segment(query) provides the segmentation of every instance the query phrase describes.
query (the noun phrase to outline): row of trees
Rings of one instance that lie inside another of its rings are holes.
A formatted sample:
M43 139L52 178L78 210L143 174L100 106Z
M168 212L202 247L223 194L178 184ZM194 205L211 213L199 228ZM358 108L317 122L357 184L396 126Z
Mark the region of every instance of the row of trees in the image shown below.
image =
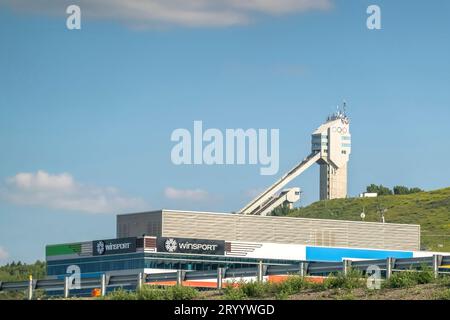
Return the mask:
M403 195L416 193L421 192L423 192L423 190L419 188L415 187L413 188L409 188L405 186L394 186L392 190L389 188L382 185L378 185L372 184L368 186L367 186L366 190L370 193L376 193L379 195Z
M33 264L25 264L21 262L13 262L0 267L0 281L23 281L28 279L29 275L33 275L33 278L40 279L44 278L46 274L46 263L38 260Z

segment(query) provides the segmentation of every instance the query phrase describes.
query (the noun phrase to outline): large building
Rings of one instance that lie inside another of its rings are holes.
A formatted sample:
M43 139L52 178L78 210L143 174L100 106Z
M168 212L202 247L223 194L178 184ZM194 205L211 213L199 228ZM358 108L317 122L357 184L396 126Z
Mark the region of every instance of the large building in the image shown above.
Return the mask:
M186 272L195 271L204 271L211 276L196 282L195 286L216 287L217 268L225 268L230 276L227 281L239 281L243 278L233 278L233 270L252 268L261 264L273 266L287 266L298 265L302 262L340 262L346 259L352 260L398 258L407 258L431 256L432 252L420 251L420 226L414 225L284 217L241 215L237 214L161 210L157 211L117 215L117 238L50 245L46 247L47 274L50 279L63 279L78 269L82 278L97 278L101 275L127 275L169 273L181 270ZM266 275L264 279L277 278L276 274ZM156 284L165 285L164 280ZM253 280L252 276L244 281ZM319 272L314 275L326 275Z
M272 243L338 247L386 249L403 250L420 250L420 225L414 225L367 222L286 217L243 215L238 214L198 212L168 210L118 215L117 220L117 238L146 236L165 237L177 237L199 239Z
M388 257L403 258L409 258L421 256L421 252L409 250L396 250L361 248L349 248L261 242L213 240L207 239L172 237L151 237L145 236L98 240L65 244L47 245L46 250L47 274L49 278L63 278L75 267L79 269L83 277L97 277L101 274L115 275L144 273L148 274L173 272L177 270L192 271L204 271L215 270L219 267L224 268L238 269L255 266L260 262L271 265L288 265L297 264L302 261L319 261L336 262L345 259L384 259Z

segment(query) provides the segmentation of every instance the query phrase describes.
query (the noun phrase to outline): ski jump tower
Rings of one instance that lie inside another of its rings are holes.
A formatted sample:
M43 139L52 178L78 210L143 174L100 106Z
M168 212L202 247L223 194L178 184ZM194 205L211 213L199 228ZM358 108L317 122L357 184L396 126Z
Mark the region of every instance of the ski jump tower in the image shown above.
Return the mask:
M351 137L349 127L349 119L346 115L345 110L345 102L342 111L339 110L334 114L328 117L327 121L318 128L312 135L312 153L320 153L320 159L317 161L320 166L320 200L343 198L347 198L347 165L351 151Z
M346 105L345 102L341 111L338 107L337 112L327 118L327 121L312 133L312 149L310 154L291 170L237 213L247 215L268 215L277 207L284 205L288 205L291 209L293 204L300 199L300 188L297 187L281 190L288 184L316 162L320 165L320 199L323 200L341 198L347 198L347 165L351 151L351 138L349 126L350 121L346 114ZM280 190L282 191L277 195Z

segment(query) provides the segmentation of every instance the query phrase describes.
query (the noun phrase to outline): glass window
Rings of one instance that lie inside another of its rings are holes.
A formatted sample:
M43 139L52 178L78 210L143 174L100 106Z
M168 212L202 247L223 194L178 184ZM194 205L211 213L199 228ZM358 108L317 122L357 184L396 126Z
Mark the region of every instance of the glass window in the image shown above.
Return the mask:
M149 268L168 269L174 270L178 269L203 271L210 270L215 270L220 266L225 266L229 268L239 268L254 267L261 259L263 263L280 264L289 264L296 263L296 261L281 260L275 259L263 259L239 257L219 256L193 255L154 253L135 253L133 254L116 255L97 257L92 257L69 259L54 261L49 261L47 269L48 275L62 275L66 274L67 267L71 265L78 265L83 273L89 273L113 271L137 269Z

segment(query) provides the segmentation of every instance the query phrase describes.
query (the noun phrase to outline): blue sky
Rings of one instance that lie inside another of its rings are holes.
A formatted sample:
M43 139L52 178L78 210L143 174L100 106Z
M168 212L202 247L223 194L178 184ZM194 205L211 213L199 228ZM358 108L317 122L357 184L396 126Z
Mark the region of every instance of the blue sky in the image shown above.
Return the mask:
M346 98L349 106L353 147L349 168L349 195L357 195L370 183L416 186L429 190L450 186L448 128L450 116L449 1L364 1L322 0L311 6L311 1L261 1L266 5L241 8L232 0L221 0L219 7L207 8L198 15L194 6L163 7L160 0L147 0L162 10L135 11L117 1L111 8L102 0L90 1L103 6L90 6L83 1L70 1L81 5L82 30L66 30L65 1L35 1L31 7L24 1L0 0L0 196L0 261L44 259L44 244L115 237L115 214L141 209L165 208L232 212L241 208L255 191L267 186L309 153L311 132ZM172 131L178 128L192 129L194 120L202 120L206 128L280 128L280 169L277 176L260 176L258 166L174 166L170 159ZM315 165L293 183L304 191L300 206L319 200L318 169ZM382 30L367 30L366 7L377 3L382 9ZM175 196L167 197L166 188L176 189Z

